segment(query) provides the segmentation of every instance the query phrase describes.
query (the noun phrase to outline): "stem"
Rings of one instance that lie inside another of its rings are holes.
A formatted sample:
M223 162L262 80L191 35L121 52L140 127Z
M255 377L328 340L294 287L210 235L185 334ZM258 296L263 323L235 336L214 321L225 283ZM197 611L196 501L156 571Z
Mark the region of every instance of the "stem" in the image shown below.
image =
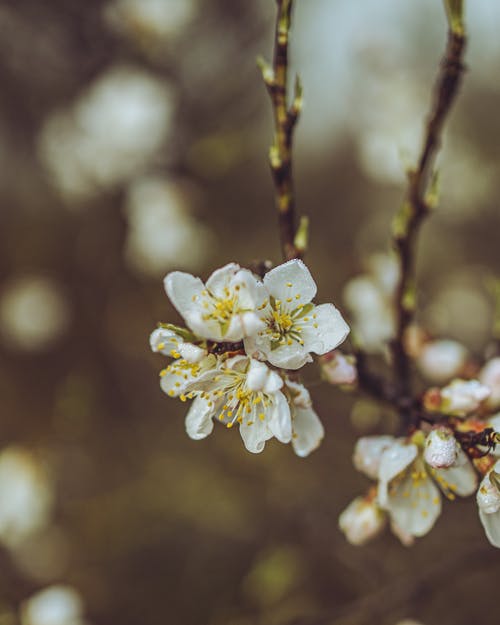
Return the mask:
M274 45L274 57L272 67L260 58L258 62L272 103L275 130L273 143L269 151L269 160L275 188L275 202L278 213L281 247L284 260L301 257L304 249L296 244L296 230L295 207L292 172L292 154L293 134L302 106L302 88L297 76L293 104L288 108L288 48L293 0L277 0L277 14Z
M450 20L447 45L441 64L434 91L434 99L427 122L424 140L417 167L408 172L408 186L405 200L394 221L393 228L393 242L399 262L400 276L395 295L397 314L397 322L396 335L392 345L393 364L395 376L402 395L408 397L411 393L410 360L404 349L404 335L413 318L415 307L415 259L420 227L433 206L434 161L441 144L441 138L444 124L457 94L465 68L463 63L466 41L465 31Z

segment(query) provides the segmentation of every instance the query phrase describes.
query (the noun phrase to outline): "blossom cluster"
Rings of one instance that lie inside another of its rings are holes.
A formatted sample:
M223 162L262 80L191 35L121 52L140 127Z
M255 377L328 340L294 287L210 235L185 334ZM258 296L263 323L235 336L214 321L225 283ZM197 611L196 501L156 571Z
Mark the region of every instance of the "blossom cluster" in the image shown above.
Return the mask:
M430 389L424 394L423 401L425 408L442 416L444 421L433 426L421 427L408 437L378 436L362 437L356 444L353 460L355 468L377 482L365 496L357 497L340 515L339 526L351 543L361 545L378 534L388 522L393 532L406 545L411 545L415 538L427 534L432 528L441 512L442 496L451 501L476 494L480 520L491 544L500 548L500 451L496 450L496 445L500 440L500 413L493 412L500 407L500 358L493 358L478 372L478 379L469 380L455 379L445 387Z
M296 371L312 360L311 353L322 355L334 349L346 338L349 328L338 310L331 304L315 305L312 301L316 294L316 284L303 261L295 259L273 268L262 279L233 262L215 271L204 284L200 278L176 270L165 277L164 284L168 296L188 327L162 324L150 334L151 349L173 359L160 374L161 389L170 396L193 401L186 418L186 431L192 439L203 439L211 433L217 420L230 429L237 424L247 451L261 453L267 440L274 437L283 443L291 443L298 456L306 456L318 446L324 435L323 427L313 408L309 392L296 378Z

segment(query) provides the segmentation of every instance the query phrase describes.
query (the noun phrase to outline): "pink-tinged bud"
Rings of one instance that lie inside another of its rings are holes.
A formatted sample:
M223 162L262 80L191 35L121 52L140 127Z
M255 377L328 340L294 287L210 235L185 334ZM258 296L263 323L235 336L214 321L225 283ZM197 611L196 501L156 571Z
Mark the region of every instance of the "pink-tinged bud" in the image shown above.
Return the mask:
M464 416L477 410L482 402L490 396L490 389L476 380L463 380L457 379L441 390L441 403L440 410L445 413L457 416Z
M356 469L372 479L377 479L382 455L384 451L388 449L394 442L394 437L387 435L383 436L369 436L360 438L356 443L353 458L353 463Z
M446 427L438 427L430 431L426 439L424 451L424 459L427 464L434 468L447 468L453 465L456 461L458 453L458 444L451 429Z
M432 412L436 412L440 410L441 406L441 394L440 389L436 388L431 388L426 391L423 397L423 405L426 410Z
M352 501L342 513L339 518L339 527L351 544L359 546L364 544L380 533L384 526L386 521L385 515L377 505L372 494L365 497L358 497Z
M321 358L321 366L324 379L329 383L335 385L354 385L357 381L357 370L355 364L355 360L353 356L346 356L336 349Z
M422 349L417 360L417 365L421 373L428 379L435 383L443 383L460 374L463 370L465 366L467 357L467 351L465 347L456 341L448 340L441 340L428 342Z
M490 389L491 394L487 401L488 406L495 408L500 407L500 357L496 357L487 362L480 372L478 376L479 381Z

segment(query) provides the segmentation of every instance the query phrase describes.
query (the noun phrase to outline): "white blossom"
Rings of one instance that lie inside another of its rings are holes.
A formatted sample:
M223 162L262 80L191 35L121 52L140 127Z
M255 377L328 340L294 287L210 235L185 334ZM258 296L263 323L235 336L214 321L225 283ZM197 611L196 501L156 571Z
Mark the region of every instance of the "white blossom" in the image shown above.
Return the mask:
M215 341L236 342L261 330L264 326L256 310L261 286L254 275L249 270L241 269L236 263L230 263L212 273L205 285L201 279L187 273L176 271L168 274L164 282L166 291L172 303L185 320L189 328L198 336Z
M150 346L153 352L157 352L173 358L182 358L191 364L198 363L208 354L207 350L186 340L186 335L182 336L182 329L179 328L173 329L169 327L159 327L153 331L150 337Z
M493 546L500 548L500 460L495 465L484 477L479 487L477 494L477 501L479 509L479 516L488 539Z
M476 380L465 380L457 379L441 390L440 394L441 398L441 411L451 415L464 416L478 409L480 405L491 393L490 389Z
M368 268L368 273L359 275L348 282L345 287L343 296L347 306L350 310L354 320L353 325L357 339L365 350L371 353L383 352L386 347L386 343L394 336L395 322L393 299L399 273L398 265L393 255L377 254L369 259Z
M204 438L212 432L214 419L224 423L228 429L239 423L241 436L248 451L259 454L264 448L265 442L274 436L281 442L288 443L292 438L292 428L290 408L287 399L281 391L283 380L277 373L269 369L265 363L240 355L227 359L223 359L210 355L198 364L193 365L181 359L173 362L167 369L161 380L162 388L171 396L179 396L182 400L194 399L186 418L186 429L189 436L197 440Z
M259 309L262 327L259 332L249 334L245 341L245 348L248 354L254 357L267 360L274 366L289 369L297 369L312 360L310 353L324 354L332 350L345 340L350 329L338 310L331 304L313 305L312 300L316 294L317 287L308 269L302 261L295 259L278 266L267 273L263 278L262 299Z
M373 496L369 495L365 497L358 497L353 500L341 514L338 521L339 527L346 537L349 542L354 545L363 545L380 533L386 522L386 517L384 513L377 504Z
M313 409L310 395L306 388L301 384L286 379L286 387L291 396L290 406L292 419L292 445L295 452L298 456L303 457L307 456L319 446L324 436L324 428L317 414Z
M403 536L416 537L422 536L429 532L441 512L441 495L436 483L444 494L450 499L455 499L456 495L463 496L471 495L477 487L477 476L473 467L464 452L460 449L454 464L447 468L432 468L425 464L422 451L423 435L418 431L410 441L397 440L383 452L379 467L378 502L381 508L387 510L393 522Z
M491 392L490 396L487 398L486 403L489 407L494 408L500 407L500 357L495 357L487 362L481 370L478 376L478 379L481 383L489 388Z
M429 380L437 384L444 383L460 373L466 363L467 351L463 345L455 340L437 340L426 343L422 348L416 361L418 367L421 373Z

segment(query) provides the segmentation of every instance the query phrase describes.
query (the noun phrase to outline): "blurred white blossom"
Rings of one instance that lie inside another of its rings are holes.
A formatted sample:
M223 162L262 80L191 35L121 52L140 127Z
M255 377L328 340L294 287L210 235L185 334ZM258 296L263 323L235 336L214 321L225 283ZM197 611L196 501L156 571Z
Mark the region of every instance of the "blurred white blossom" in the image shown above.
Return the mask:
M202 265L210 247L211 235L208 228L198 222L189 214L190 206L189 194L180 182L157 177L144 177L134 181L128 189L125 210L128 223L128 231L125 246L126 259L133 269L151 275L159 275L174 267L194 269Z
M429 380L436 383L444 383L459 374L465 365L468 353L466 348L458 342L453 340L442 339L428 342L424 344L416 360L417 365L421 373Z
M71 108L56 112L48 118L42 128L39 140L40 156L61 192L69 199L79 199L91 196L104 188L111 187L123 181L145 165L163 144L170 128L174 109L174 97L172 88L145 71L132 67L118 66L110 69L95 80Z
M23 602L20 609L21 625L84 625L83 612L83 602L78 592L70 586L56 585L47 588L39 592Z
M192 19L197 9L196 0L115 0L107 5L105 9L105 16L112 27L128 36L132 40L138 39L169 40L181 34Z
M322 377L329 383L335 385L354 385L357 381L357 372L355 360L354 356L346 356L339 350L333 350L323 356L320 360Z
M489 397L487 398L486 403L489 407L496 408L500 407L500 357L495 357L487 362L478 374L478 380L484 385L489 388L491 393Z
M36 351L44 348L66 331L69 325L70 313L67 301L56 283L48 278L40 276L32 276L13 280L7 284L0 296L0 329L3 339L10 345L19 349Z
M52 510L53 498L53 491L51 483L44 469L30 452L16 447L9 447L0 452L0 541L9 547L14 548L30 535L48 524Z
M355 335L361 346L368 352L384 352L387 342L393 336L395 329L395 319L393 301L394 293L398 278L398 265L394 256L386 254L376 254L369 259L368 266L368 273L353 278L346 284L343 295L344 300L352 315Z
M490 396L490 389L476 380L466 380L456 379L440 391L441 401L440 410L445 413L460 416L464 416L477 410L482 402Z

